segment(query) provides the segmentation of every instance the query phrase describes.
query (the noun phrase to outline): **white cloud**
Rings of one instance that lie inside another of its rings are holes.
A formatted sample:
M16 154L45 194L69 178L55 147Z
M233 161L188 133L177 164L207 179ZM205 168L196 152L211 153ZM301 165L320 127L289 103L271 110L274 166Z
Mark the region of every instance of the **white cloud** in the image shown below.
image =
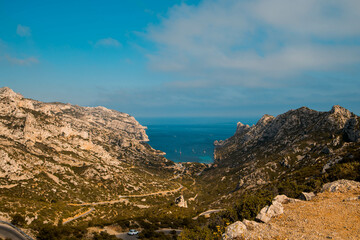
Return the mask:
M29 27L21 25L20 23L19 25L18 23L16 32L19 36L24 37L30 37L31 35L31 29Z
M156 44L158 50L148 55L151 68L159 71L178 72L197 79L206 79L209 83L219 80L223 75L222 84L227 81L234 85L234 78L238 84L245 84L250 79L254 79L260 87L273 80L288 80L307 71L333 71L355 66L359 67L360 61L360 28L358 24L360 20L360 0L300 0L296 1L280 0L256 0L250 1L228 0L209 0L201 2L198 6L191 6L184 4L173 7L169 12L167 17L162 19L161 24L156 26L150 26L145 36Z
M117 40L110 37L108 38L106 38L98 40L95 44L96 47L102 46L109 47L120 47L122 46L120 42Z
M9 56L6 56L6 60L11 63L17 65L28 65L35 64L39 62L37 58L33 57L30 57L22 59Z

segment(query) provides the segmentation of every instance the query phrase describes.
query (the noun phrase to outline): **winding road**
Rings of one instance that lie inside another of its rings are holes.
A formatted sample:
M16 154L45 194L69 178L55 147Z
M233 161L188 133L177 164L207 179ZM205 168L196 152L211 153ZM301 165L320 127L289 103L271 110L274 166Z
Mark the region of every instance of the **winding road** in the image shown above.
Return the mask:
M179 182L179 187L175 189L172 190L162 191L152 193L135 195L128 195L124 196L120 195L119 198L122 198L119 200L103 201L99 202L87 203L79 203L81 204L70 203L67 205L74 206L93 206L98 205L113 204L118 203L123 201L122 199L125 198L144 197L158 195L170 193L174 193L180 191L183 187Z
M73 217L66 219L64 219L63 224L65 224L77 219L85 216L89 214L96 209L92 208L90 209L87 210L87 211Z
M4 222L1 221L0 224L0 237L5 239L8 238L14 240L29 240L29 238L25 237L23 234L19 232L19 230L11 226L11 224Z
M204 212L193 218L191 219L195 220L199 217L202 216L209 215L213 213L216 213L221 211L225 211L227 209L210 209L212 210L208 210Z

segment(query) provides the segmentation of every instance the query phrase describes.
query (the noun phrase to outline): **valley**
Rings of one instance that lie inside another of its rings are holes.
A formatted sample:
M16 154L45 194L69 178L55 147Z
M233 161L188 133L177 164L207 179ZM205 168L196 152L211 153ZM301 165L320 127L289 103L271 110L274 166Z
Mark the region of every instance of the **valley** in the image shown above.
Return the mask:
M283 194L292 198L298 198L302 192L320 192L323 184L341 179L360 181L360 117L336 104L329 112L320 112L304 107L275 116L265 115L252 127L239 122L235 133L232 137L215 142L214 162L210 164L191 162L175 163L165 158L163 153L149 145L145 127L141 125L130 115L101 107L84 107L60 103L45 103L26 98L6 87L0 90L0 219L11 223L17 215L22 222L16 224L31 236L40 239L102 239L88 229L114 228L118 232L125 232L133 228L142 229L142 239L171 239L177 236L164 235L154 230L167 228L184 230L177 239L193 239L193 235L204 236L198 239L221 239L228 225L244 219L253 220L263 207L271 202L275 196Z

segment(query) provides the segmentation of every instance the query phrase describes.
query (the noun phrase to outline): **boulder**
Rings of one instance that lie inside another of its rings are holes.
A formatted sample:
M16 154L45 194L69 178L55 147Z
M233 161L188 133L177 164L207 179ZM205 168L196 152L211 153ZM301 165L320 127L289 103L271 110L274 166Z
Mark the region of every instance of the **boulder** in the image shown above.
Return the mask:
M287 197L286 195L277 195L273 200L271 205L270 206L266 206L260 210L260 212L256 217L256 219L260 221L265 223L269 222L272 217L282 214L284 211L282 204L292 203L300 201L300 200L295 199Z
M242 237L242 236L245 232L247 229L245 225L245 224L240 221L238 221L230 225L226 228L225 232L222 237L223 237L223 240L228 240Z
M256 219L260 221L265 223L269 222L272 217L282 214L284 211L284 209L281 203L276 201L273 201L272 205L262 208L260 212L256 217Z
M332 153L332 150L330 149L326 146L321 150L321 153L325 154L329 154Z
M308 201L312 200L315 196L316 195L312 192L307 193L309 192L302 192L300 196L300 199L303 200Z
M342 179L343 180L339 180L325 184L323 186L321 190L321 192L327 192L325 191L332 192L345 192L354 189L360 188L360 182L358 182L350 180L346 180Z
M252 221L245 219L241 222L246 226L246 229L251 230L251 231L255 229L259 224L259 223L255 221Z
M272 202L275 203L273 202L277 202L283 204L298 202L299 201L298 199L290 198L285 195L277 195L273 200Z

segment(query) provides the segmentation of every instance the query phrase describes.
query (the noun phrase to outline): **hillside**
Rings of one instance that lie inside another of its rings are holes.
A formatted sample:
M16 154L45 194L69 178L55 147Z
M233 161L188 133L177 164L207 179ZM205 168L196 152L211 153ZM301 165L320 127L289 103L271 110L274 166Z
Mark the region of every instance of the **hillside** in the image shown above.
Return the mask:
M215 141L214 163L199 174L196 179L199 194L196 201L198 205L208 206L209 209L226 209L213 214L208 219L200 218L196 224L188 230L184 231L180 239L202 239L221 239L228 225L245 219L254 221L259 212L267 205L271 204L276 195L285 195L292 198L299 198L303 192L320 192L323 184L340 179L347 179L360 181L360 117L346 109L335 105L329 112L320 112L304 107L289 111L276 117L265 115L255 125L249 126L239 123L235 134L227 140ZM259 224L250 222L249 228L255 230L244 235L240 235L240 239L270 239L323 239L328 237L335 239L347 239L353 233L358 235L358 218L356 201L344 204L339 203L343 198L357 196L358 192L351 192L343 196L335 195L318 194L319 203L304 203L284 206L285 209L289 207L288 215L278 217L285 220L272 220L274 224ZM312 224L318 228L325 226L333 226L333 229L325 229L312 233ZM352 220L345 220L340 217L345 211ZM324 218L321 214L325 214L329 206L333 212ZM315 216L304 216L317 211L319 209L319 214ZM345 226L353 230L340 231L339 229ZM328 223L332 221L339 221L333 224ZM306 212L302 213L305 208Z
M146 208L158 205L155 200L151 203L135 203L141 199L130 201L120 196L148 194L156 192L177 191L181 185L171 180L174 175L174 163L164 158L162 152L153 149L146 142L148 138L144 128L130 115L101 107L83 107L60 103L45 103L25 98L6 87L0 89L0 213L6 220L16 213L26 216L28 224L34 220L56 222L89 210L85 205L73 205L78 203L100 202L115 201L118 210L109 213L107 207L100 207L92 214L105 219L118 215L121 208L127 205L125 215L132 216L133 209ZM166 201L167 197L162 197L161 201Z
M335 106L328 112L320 112L304 107L289 111L276 117L265 115L258 121L256 125L250 126L238 123L236 133L228 139L220 141L215 141L215 149L214 153L215 163L200 176L198 181L206 195L199 197L204 203L208 203L215 207L228 203L245 191L262 189L266 189L275 194L279 192L295 197L303 191L319 189L323 183L341 178L355 179L359 180L360 164L360 118L348 110L339 106ZM217 196L217 199L206 197L207 196Z

